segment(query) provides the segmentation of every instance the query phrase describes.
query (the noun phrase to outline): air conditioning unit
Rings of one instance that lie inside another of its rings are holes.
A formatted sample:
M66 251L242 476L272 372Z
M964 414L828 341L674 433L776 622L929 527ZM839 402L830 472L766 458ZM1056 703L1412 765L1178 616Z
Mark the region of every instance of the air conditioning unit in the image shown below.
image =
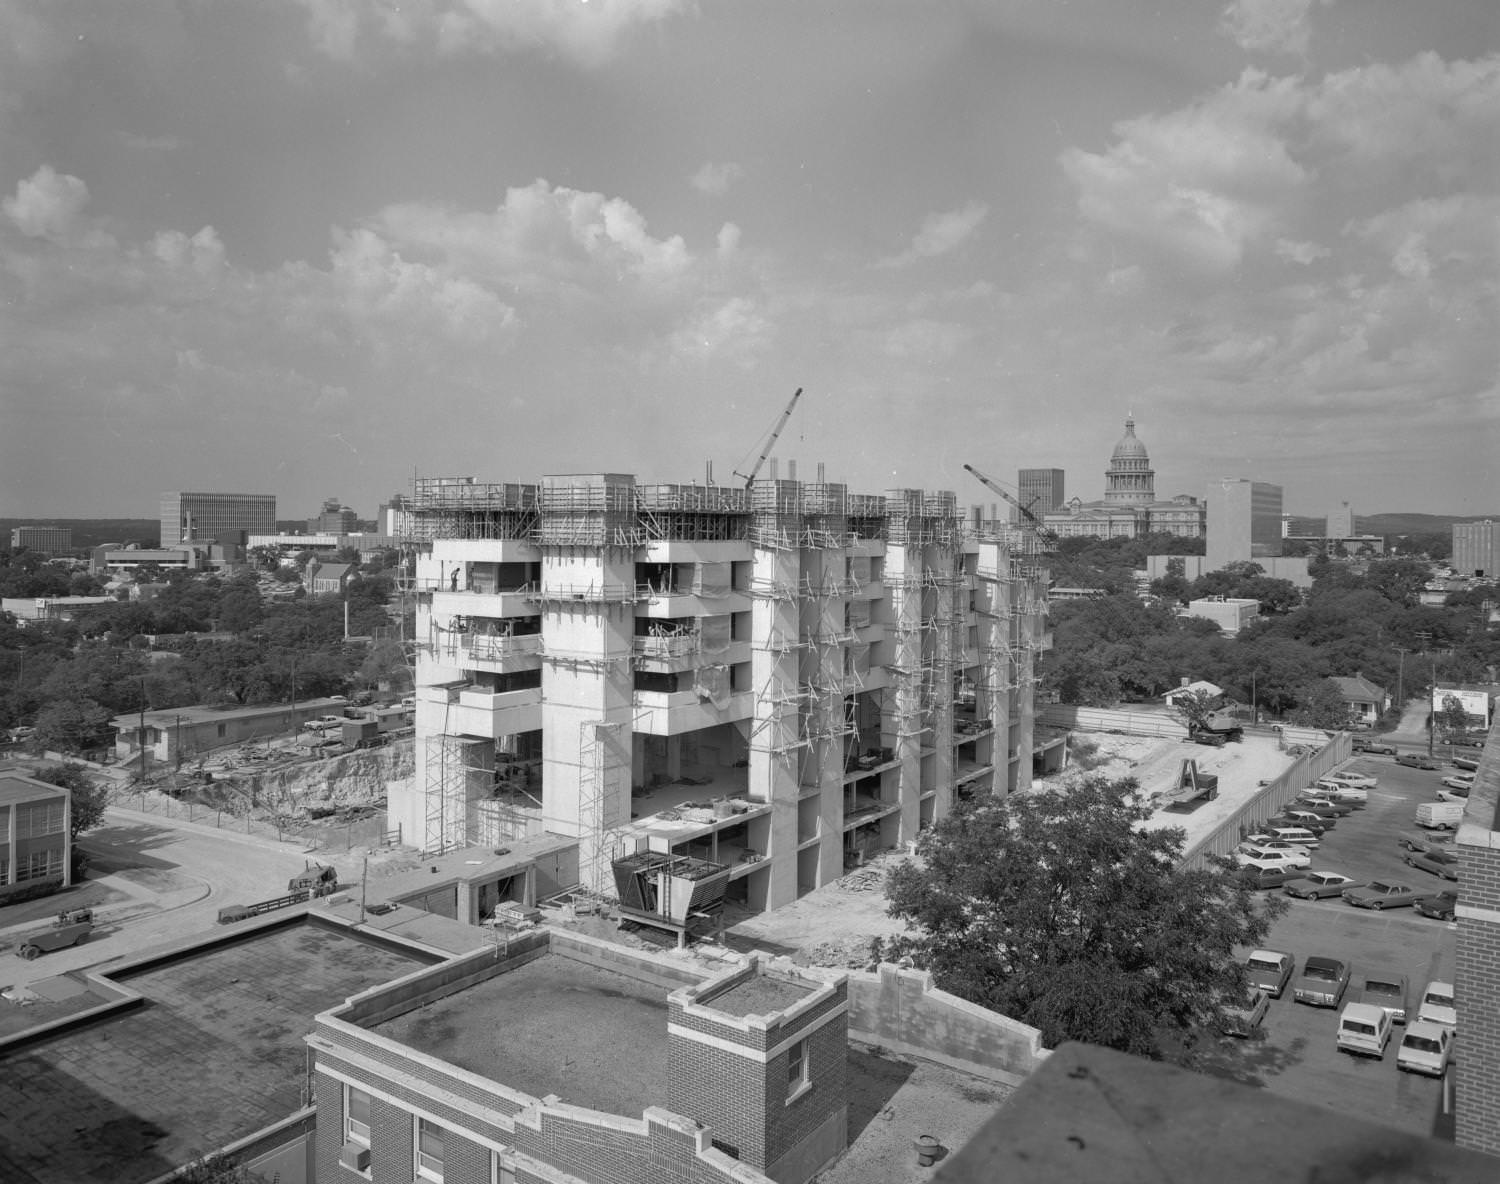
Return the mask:
M369 1170L371 1153L369 1147L361 1143L350 1141L343 1145L340 1155L340 1164L345 1167L357 1171L364 1172Z

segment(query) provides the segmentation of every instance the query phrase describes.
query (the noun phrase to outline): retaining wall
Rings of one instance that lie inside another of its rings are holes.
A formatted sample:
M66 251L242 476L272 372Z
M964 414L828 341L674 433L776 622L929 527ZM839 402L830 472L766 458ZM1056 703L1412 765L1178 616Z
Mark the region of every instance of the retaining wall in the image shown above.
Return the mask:
M853 1040L882 1047L896 1053L943 1064L979 1077L1012 1086L1022 1083L1050 1052L1042 1046L1040 1031L934 987L931 973L883 963L875 972L846 971L848 978L849 1036Z

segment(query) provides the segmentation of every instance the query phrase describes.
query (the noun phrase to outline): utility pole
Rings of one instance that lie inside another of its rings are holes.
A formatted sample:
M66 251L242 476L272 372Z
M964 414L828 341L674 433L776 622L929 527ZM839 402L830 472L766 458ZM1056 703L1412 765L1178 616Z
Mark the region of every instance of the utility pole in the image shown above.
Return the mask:
M1406 650L1397 646L1398 658L1398 677L1396 701L1398 709L1404 709L1404 696L1403 692L1404 674L1404 657Z

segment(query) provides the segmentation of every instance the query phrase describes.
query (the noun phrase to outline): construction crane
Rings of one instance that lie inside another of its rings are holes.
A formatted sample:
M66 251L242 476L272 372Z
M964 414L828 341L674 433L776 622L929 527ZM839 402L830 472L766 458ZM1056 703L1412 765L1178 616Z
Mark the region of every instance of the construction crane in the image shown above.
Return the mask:
M993 492L1017 509L1030 525L1040 541L1050 546L1055 546L1057 538L1055 533L1045 528L1035 514L1015 497L1002 488L998 483L971 465L965 463L962 467Z
M759 472L768 458L803 392L803 388L798 387L789 401L771 432L765 447L748 474L734 471L734 475L745 480L747 490L752 486Z

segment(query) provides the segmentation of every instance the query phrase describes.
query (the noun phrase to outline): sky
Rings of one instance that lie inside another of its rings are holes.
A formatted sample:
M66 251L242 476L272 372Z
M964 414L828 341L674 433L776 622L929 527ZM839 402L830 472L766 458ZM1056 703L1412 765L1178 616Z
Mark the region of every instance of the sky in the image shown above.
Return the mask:
M281 518L305 517L336 497L366 516L419 475L530 482L547 473L628 472L645 481L734 481L751 468L794 389L805 390L773 454L861 493L908 487L957 490L961 505L996 500L961 468L966 462L1009 485L1020 467L1063 467L1069 495L1096 499L1127 414L1150 452L1158 495L1203 494L1210 479L1235 475L1282 484L1289 512L1500 513L1500 186L1500 5L1493 0L272 0L0 0L0 517L154 517L162 490L274 492Z

